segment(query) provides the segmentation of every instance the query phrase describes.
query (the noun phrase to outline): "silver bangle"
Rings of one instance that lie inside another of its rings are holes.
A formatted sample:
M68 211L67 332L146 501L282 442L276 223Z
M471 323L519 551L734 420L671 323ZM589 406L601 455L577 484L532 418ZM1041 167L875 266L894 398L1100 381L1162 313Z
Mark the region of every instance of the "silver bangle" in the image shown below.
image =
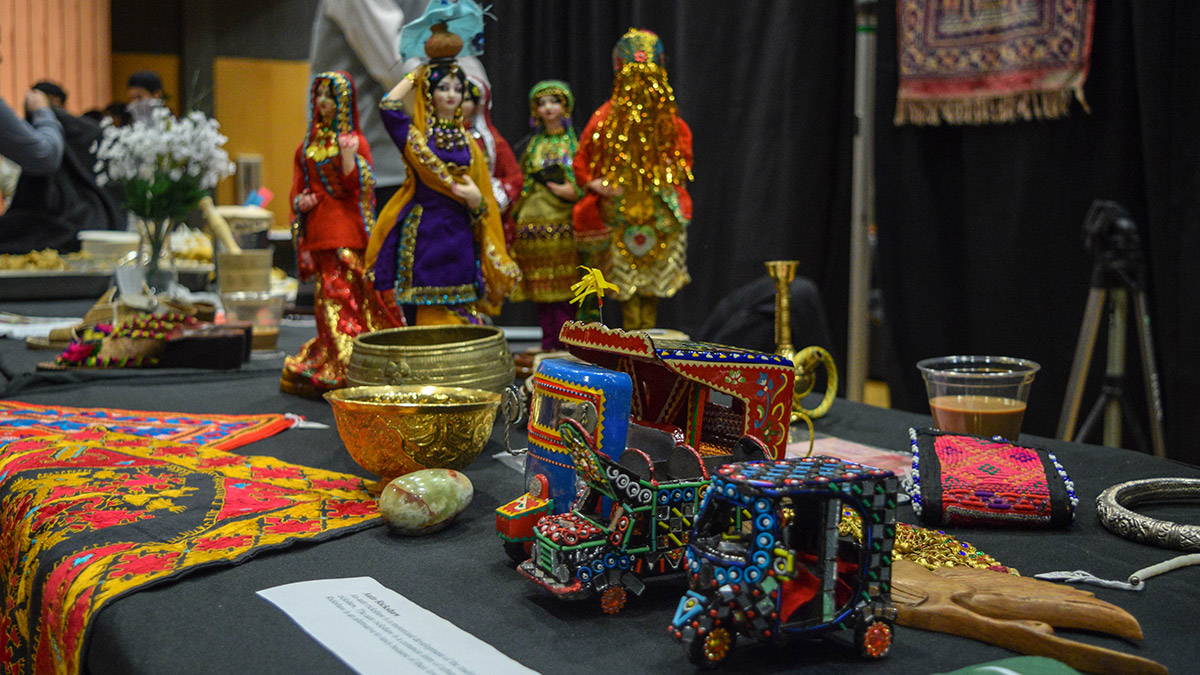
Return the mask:
M1103 491L1097 499L1097 511L1102 525L1113 533L1125 538L1165 548L1187 551L1200 551L1200 526L1183 524L1153 518L1136 513L1129 508L1144 504L1168 502L1200 502L1200 479L1174 478L1158 478L1131 481L1115 485Z

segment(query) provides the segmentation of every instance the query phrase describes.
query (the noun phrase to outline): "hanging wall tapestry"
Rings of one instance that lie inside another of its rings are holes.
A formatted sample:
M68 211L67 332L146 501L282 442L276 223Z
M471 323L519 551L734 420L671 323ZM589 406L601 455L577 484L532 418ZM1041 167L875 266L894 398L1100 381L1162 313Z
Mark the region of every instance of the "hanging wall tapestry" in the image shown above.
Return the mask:
M1096 0L897 0L899 85L894 124L938 125L942 123L971 125L1066 117L1073 97L1087 110L1083 94L1090 56Z
M302 542L320 541L380 524L376 503L359 477L290 464L270 457L236 455L209 447L130 435L95 427L62 433L16 430L15 438L0 431L0 634L0 671L11 673L80 673L90 621L108 602L132 592L211 565L240 563L263 551Z

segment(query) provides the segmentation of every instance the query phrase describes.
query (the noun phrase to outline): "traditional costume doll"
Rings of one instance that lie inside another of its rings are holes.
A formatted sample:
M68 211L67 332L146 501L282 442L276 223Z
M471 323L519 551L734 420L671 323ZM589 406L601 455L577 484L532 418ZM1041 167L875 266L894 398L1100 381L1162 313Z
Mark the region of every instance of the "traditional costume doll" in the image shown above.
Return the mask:
M441 28L425 46L432 61L407 75L380 103L380 113L387 129L404 156L407 172L405 183L380 212L379 225L372 233L366 256L375 274L376 289L394 292L395 299L419 324L480 323L479 313L496 314L520 278L520 271L506 250L498 205L493 193L485 154L463 129L460 106L466 86L465 73L452 58L461 48L461 39Z
M299 274L303 280L315 279L315 312L317 337L307 342L296 355L286 358L281 380L282 391L305 396L317 396L325 391L343 386L353 339L362 333L404 325L399 311L384 301L365 273L363 254L368 242L368 231L374 227L373 179L368 145L359 129L354 83L342 72L323 72L314 78L312 89L312 118L307 139L296 151L291 203L296 227Z
M579 144L569 120L574 101L571 90L564 81L548 80L537 83L531 90L529 97L531 115L537 128L522 155L521 167L526 177L523 190L515 208L517 231L513 251L522 272L522 286L524 297L537 303L539 322L543 332L542 349L549 350L562 348L557 336L562 324L575 316L570 302L573 296L571 285L578 280L579 256L574 234L572 208L581 195L571 164Z
M511 253L516 230L513 215L513 205L523 189L524 177L516 157L509 144L492 122L490 112L492 105L490 88L481 78L469 75L462 106L464 125L468 132L484 150L491 175L493 192L500 210L507 249Z
M573 165L577 181L588 190L574 208L575 227L587 265L600 268L618 287L617 298L622 301L623 326L627 329L650 328L656 324L658 298L671 297L691 280L686 267L687 227L692 217L692 202L684 184L691 179L692 150L691 131L677 113L677 105L662 62L663 47L656 33L631 28L615 45L613 56L615 74L612 96L592 116L584 129Z

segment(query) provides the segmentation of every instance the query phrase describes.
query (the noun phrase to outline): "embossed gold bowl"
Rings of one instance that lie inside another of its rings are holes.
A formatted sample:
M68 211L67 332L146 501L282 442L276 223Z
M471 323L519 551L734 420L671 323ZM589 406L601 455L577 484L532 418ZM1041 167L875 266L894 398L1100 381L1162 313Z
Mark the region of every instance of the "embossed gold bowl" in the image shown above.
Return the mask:
M453 326L417 326L388 329L360 335L354 339L347 371L347 382L353 386L378 385L429 385L472 388L501 392L513 381L514 363L502 330L492 326L457 325Z
M339 434L351 457L364 469L382 477L382 487L397 476L427 468L462 469L478 457L490 436L501 395L495 392L467 388L409 385L382 385L345 388L328 392L324 396L331 404Z

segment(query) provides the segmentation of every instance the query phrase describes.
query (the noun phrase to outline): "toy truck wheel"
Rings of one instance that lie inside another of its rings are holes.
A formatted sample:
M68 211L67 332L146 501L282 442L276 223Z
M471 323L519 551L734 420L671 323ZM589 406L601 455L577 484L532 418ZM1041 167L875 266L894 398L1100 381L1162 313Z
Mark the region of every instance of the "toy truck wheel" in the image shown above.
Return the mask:
M736 634L721 625L715 625L701 635L694 636L689 646L688 653L689 660L694 664L702 668L711 668L723 661L733 649L736 643Z
M601 592L600 599L600 603L602 611L607 614L616 614L625 606L627 599L627 592L623 585L616 584L608 586Z
M503 545L506 553L514 562L523 562L530 558L530 553L526 548L526 544L522 542L513 542L505 541Z
M882 618L874 617L868 617L861 621L855 631L855 644L861 657L869 659L882 659L889 653L894 634L892 622Z

